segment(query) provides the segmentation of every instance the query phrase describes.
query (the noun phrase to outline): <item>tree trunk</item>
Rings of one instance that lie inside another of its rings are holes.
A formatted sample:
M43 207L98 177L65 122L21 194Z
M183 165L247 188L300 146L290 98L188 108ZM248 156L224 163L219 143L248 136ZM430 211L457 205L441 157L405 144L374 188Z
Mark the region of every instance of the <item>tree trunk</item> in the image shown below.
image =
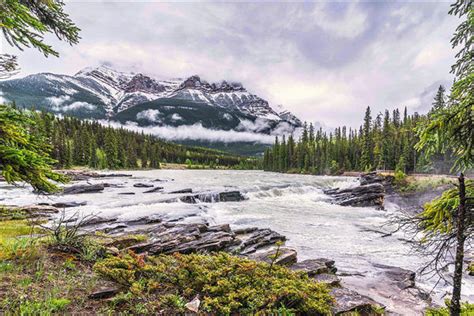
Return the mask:
M453 290L450 311L450 316L459 316L461 311L460 301L461 299L461 289L463 268L464 252L464 245L465 237L464 233L465 227L465 216L466 192L465 188L464 175L461 173L459 177L459 191L460 203L459 208L457 214L457 225L456 238L457 242L454 273L453 282Z

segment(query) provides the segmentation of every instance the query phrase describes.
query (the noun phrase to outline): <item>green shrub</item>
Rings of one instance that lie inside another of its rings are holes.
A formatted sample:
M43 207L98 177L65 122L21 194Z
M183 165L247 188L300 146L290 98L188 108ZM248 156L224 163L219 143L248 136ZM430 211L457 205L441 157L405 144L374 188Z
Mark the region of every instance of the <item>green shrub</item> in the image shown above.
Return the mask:
M394 184L398 186L403 186L407 185L407 175L402 171L399 170L395 172L394 177Z
M447 307L434 308L430 308L425 311L425 316L449 316L450 314L449 310L450 302L448 299L445 303ZM461 309L461 316L470 316L474 315L474 304L466 302L462 304Z
M283 307L304 313L317 314L330 314L332 299L326 286L315 282L302 273L293 272L284 267L274 266L271 270L269 264L257 262L223 253L208 255L193 254L185 255L180 254L146 257L130 253L115 257L107 258L95 264L94 269L100 274L125 286L137 302L150 301L159 301L163 305L173 305L174 311L178 310L182 302L189 301L199 293L201 300L200 310L220 314L229 314L233 313L248 314L259 312L276 312ZM164 296L171 294L176 296Z

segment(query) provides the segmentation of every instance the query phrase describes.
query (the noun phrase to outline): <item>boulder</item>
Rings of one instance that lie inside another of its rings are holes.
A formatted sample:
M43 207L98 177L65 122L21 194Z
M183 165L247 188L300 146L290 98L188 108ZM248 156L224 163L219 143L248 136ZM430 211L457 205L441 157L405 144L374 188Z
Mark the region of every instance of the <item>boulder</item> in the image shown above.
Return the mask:
M292 265L289 269L296 271L304 272L308 274L308 276L312 277L319 274L328 273L335 273L337 270L335 266L335 262L333 260L322 258L317 259L310 259L299 262Z
M334 274L328 273L321 273L323 274L318 274L314 276L313 277L314 280L320 283L322 283L332 287L334 286L338 286L339 285L341 280Z
M132 185L134 186L132 187L141 188L151 188L155 186L151 184L141 183L136 183Z
M177 190L169 192L171 194L176 194L187 193L191 193L194 191L190 188L186 188L186 189Z
M372 311L372 306L379 306L381 305L370 298L362 295L356 292L343 287L336 287L331 290L330 294L334 297L335 303L333 307L333 313L336 315L345 313L349 312L358 311L362 315L369 315Z
M378 268L383 269L383 274L401 290L415 287L415 281L416 273L410 270L404 269L399 267L380 264L373 263L374 267Z
M362 185L353 188L341 189L333 189L325 190L324 193L333 197L333 203L338 204L344 206L359 206L357 207L374 206L379 209L383 209L385 192L385 188L383 184L378 182L376 183L370 183Z
M258 249L268 246L276 244L276 242L280 241L282 242L286 240L286 237L276 232L269 229L259 229L254 231L248 236L243 237L242 240L243 240L240 246L240 254L247 255L254 252Z
M219 201L222 202L233 202L240 201L244 200L244 196L238 191L225 191L227 192L223 192L219 193Z
M130 220L125 221L124 224L133 226L134 225L147 225L154 224L162 222L162 217L158 215L149 215L151 216L146 216L137 218Z
M158 192L164 189L162 188L164 187L155 187L155 188L142 192L145 193L151 193Z
M231 229L229 224L223 224L221 225L216 225L207 227L207 231L223 231L229 233L231 233Z
M95 226L100 224L116 222L118 220L115 218L105 218L97 216L96 216L86 219L79 223L80 228L81 227L84 227Z
M371 184L376 183L382 183L385 181L385 177L381 175L377 174L377 172L371 172L369 173L361 174L360 179L360 184L363 185Z
M121 292L122 288L118 285L113 283L109 283L105 285L102 285L94 289L91 294L89 294L88 298L91 299L105 299L110 298Z
M67 187L64 188L62 193L65 194L76 194L91 193L95 193L103 191L105 187L104 184L90 184L86 185L75 185Z
M28 213L28 215L49 214L59 213L59 211L56 207L48 205L43 205L37 204L39 205L28 205L20 206L19 205L18 210L22 212Z
M280 247L278 250L277 248L265 251L253 253L248 256L251 259L265 262L270 263L274 262L275 264L282 265L290 265L296 262L297 258L297 254L296 250L290 248L284 247Z
M52 206L58 208L66 208L82 206L87 205L87 203L86 201L82 202L76 202L72 201L74 202L61 202L53 203Z
M236 235L246 234L254 232L258 230L258 228L256 227L247 227L249 228L245 228L235 229L234 232Z

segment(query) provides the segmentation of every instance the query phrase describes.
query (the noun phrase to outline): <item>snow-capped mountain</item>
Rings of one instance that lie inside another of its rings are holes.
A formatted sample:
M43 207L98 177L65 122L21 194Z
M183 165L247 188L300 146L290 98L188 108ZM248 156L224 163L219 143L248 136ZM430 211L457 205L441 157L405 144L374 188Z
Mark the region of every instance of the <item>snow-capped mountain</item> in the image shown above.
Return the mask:
M1 98L16 102L20 106L40 108L59 113L65 113L83 118L106 119L124 122L133 121L143 126L152 125L170 125L174 126L200 124L208 128L230 130L244 130L265 133L269 133L277 128L292 129L301 126L301 121L289 112L279 107L276 111L267 101L250 92L239 83L223 81L218 83L210 83L195 75L184 79L161 80L139 73L126 73L117 71L105 66L83 69L73 76L43 73L28 76L24 78L0 82Z

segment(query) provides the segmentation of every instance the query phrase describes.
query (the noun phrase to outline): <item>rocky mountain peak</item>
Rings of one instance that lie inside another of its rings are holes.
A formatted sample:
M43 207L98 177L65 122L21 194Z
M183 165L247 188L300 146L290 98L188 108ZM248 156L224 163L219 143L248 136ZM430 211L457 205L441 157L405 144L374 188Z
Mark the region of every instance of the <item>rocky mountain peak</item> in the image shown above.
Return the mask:
M201 88L203 83L202 83L200 78L198 75L194 75L184 80L179 87L179 89L184 89L188 88L195 89L199 89Z
M125 88L125 92L129 93L131 92L135 92L139 91L147 93L157 93L165 91L165 87L153 79L149 77L142 74L137 74L128 82Z
M127 84L131 80L135 74L133 73L127 73L118 71L104 65L96 67L87 67L83 69L76 73L75 77L81 77L92 78L100 81L107 84L123 89Z

